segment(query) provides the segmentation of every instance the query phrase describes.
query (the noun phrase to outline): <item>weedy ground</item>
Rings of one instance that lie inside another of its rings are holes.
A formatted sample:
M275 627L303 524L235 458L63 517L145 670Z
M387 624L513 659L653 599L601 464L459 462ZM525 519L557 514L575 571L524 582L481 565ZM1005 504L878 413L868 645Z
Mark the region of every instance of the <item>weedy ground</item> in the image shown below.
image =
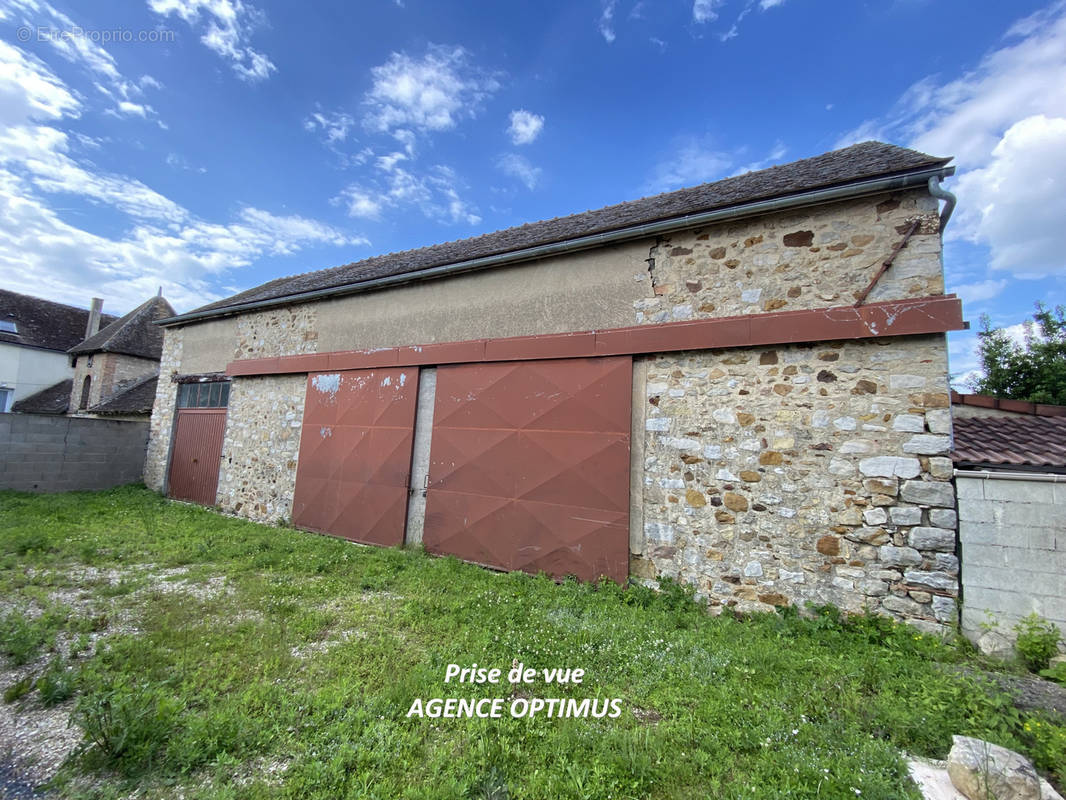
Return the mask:
M8 755L33 773L34 742L58 716L72 726L50 734L61 768L46 771L53 795L77 798L160 797L209 798L775 798L915 798L900 752L943 758L955 733L981 737L1025 753L1061 786L1066 778L1066 730L1060 717L1019 711L984 675L987 668L961 640L943 641L876 617L844 618L830 610L742 619L710 616L682 586L666 583L663 591L499 573L410 550L370 548L285 528L263 526L163 500L141 486L103 492L34 496L0 491L0 634ZM587 671L583 684L523 687L528 697L623 698L619 719L407 719L414 698L510 696L511 686L444 684L447 664L509 667L516 659L536 668L571 667Z

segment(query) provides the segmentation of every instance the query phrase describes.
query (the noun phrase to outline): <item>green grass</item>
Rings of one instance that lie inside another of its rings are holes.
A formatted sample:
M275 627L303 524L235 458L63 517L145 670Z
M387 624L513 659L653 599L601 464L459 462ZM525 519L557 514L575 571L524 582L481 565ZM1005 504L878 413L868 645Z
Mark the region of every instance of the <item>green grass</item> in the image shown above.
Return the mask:
M0 593L14 609L0 619L0 648L8 660L41 665L34 689L18 686L16 702L67 703L87 742L53 782L60 796L112 798L142 786L150 797L181 793L188 798L769 798L914 798L899 751L943 758L955 733L978 736L1027 753L1061 784L1066 776L1063 720L1020 713L985 681L965 644L941 641L877 618L845 619L827 609L810 618L788 613L744 620L709 616L682 587L667 585L665 592L498 573L409 550L368 548L288 529L262 526L167 502L140 487L105 492L42 496L0 492ZM534 668L583 668L583 684L521 687L525 697L623 699L618 719L407 719L414 698L511 696L511 686L443 683L448 663L508 669L515 658Z

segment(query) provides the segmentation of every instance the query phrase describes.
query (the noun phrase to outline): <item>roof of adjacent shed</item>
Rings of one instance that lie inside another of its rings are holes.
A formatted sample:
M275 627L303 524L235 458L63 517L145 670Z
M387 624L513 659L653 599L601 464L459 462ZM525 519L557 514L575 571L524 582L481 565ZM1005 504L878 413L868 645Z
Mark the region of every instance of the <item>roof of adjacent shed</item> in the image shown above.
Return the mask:
M160 295L150 299L123 317L102 328L93 336L71 347L68 352L72 354L107 352L136 356L158 360L161 356L163 339L162 330L154 323L159 320L174 316L175 312L171 305Z
M126 388L111 396L107 400L88 409L89 413L102 415L137 414L150 414L155 400L158 379L158 375L153 375L137 380Z
M1006 468L1045 468L1051 471L1066 471L1066 417L1017 416L956 418L953 423L955 449L952 457L957 464Z
M0 289L0 320L9 319L15 322L17 333L0 332L0 342L15 344L65 352L84 339L90 312L86 309L71 306L31 296ZM101 315L101 325L107 325L117 319L114 315Z
M521 250L648 223L824 188L945 165L949 160L873 140L817 156L701 185L558 218L526 224L462 240L377 256L337 267L277 279L228 298L201 307L190 313L219 310L251 302L278 299L307 292L328 289Z
M14 403L11 409L12 412L62 415L67 412L74 379L66 379Z

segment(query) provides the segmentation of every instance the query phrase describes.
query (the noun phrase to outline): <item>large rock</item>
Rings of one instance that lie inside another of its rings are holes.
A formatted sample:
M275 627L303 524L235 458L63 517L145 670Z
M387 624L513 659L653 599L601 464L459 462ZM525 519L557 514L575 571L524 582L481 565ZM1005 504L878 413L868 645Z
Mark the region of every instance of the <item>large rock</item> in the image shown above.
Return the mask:
M961 736L953 736L953 745L947 760L948 773L954 786L971 800L1041 800L1040 781L1034 768L1028 760L1013 751L979 739Z

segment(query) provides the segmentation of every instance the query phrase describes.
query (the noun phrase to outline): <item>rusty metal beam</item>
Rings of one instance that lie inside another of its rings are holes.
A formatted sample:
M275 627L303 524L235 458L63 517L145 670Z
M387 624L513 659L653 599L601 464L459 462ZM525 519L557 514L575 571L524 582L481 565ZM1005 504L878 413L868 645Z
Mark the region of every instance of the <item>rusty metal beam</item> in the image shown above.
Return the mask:
M896 244L889 256L883 261L878 271L865 288L861 291L854 304L855 307L863 305L864 301L883 275L891 266L898 253L905 247L911 237L917 230L920 224L920 220L915 220L907 230L902 240Z
M580 332L476 340L231 361L225 370L230 377L374 368L640 354L882 337L939 333L964 329L961 304L955 294L848 306L749 315Z

